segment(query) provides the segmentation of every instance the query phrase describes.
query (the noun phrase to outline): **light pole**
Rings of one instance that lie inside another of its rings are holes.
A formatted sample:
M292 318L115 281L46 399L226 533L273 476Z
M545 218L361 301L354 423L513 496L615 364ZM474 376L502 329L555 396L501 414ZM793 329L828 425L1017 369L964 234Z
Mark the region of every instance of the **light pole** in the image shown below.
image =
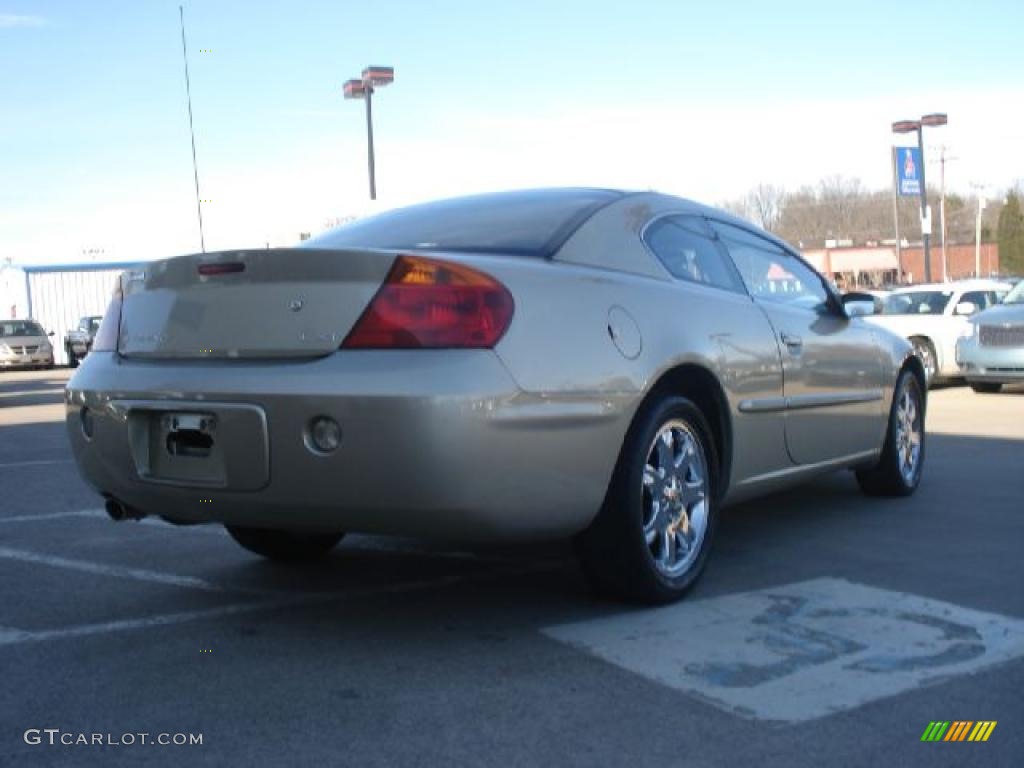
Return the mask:
M345 82L344 87L344 99L365 99L366 107L367 139L370 200L376 200L375 164L372 122L372 96L376 88L386 86L394 81L394 71L392 67L371 66L364 69L360 79L352 79Z
M892 132L902 134L916 132L920 158L920 195L925 281L931 283L930 246L930 219L927 215L927 200L923 132L923 126L934 127L946 125L948 121L946 113L934 113L922 116L919 120L905 120L894 122L892 126ZM926 229L924 225L927 219L929 225Z
M980 266L981 266L980 253L981 235L982 213L986 206L986 201L983 194L979 191L977 201L976 232L975 255L975 277L981 277Z

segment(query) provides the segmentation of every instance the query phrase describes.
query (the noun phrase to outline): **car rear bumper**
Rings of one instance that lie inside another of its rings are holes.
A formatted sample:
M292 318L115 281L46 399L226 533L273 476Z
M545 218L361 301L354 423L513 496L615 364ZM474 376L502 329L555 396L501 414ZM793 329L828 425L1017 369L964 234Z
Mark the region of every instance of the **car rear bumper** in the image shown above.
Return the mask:
M1024 348L983 346L973 336L959 340L956 350L956 358L960 374L969 382L1011 383L1024 382Z
M242 525L482 538L525 538L569 535L585 528L600 507L634 403L632 396L599 395L550 398L521 392L496 354L478 350L345 352L303 362L211 361L137 362L104 352L90 354L66 387L67 429L81 474L98 491L144 513L193 522L213 521ZM223 467L177 480L161 467L163 444L147 437L164 416L175 413L211 413L220 423L214 442L223 445ZM309 425L317 416L329 416L341 426L342 440L337 450L325 456L309 447ZM91 439L83 429L83 407L91 422Z

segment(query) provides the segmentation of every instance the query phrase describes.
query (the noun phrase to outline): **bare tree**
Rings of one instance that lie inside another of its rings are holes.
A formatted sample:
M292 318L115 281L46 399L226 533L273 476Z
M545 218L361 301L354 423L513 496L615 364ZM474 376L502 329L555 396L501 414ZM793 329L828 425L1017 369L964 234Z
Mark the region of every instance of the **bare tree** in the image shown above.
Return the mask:
M745 206L748 212L748 216L765 230L773 232L777 231L780 221L786 195L783 188L762 182L748 192L745 199Z
M790 191L768 184L759 184L739 198L722 204L724 208L776 234L800 248L818 248L830 241L849 241L861 245L892 241L895 236L892 189L867 190L859 179L834 175L821 180L814 186L806 186ZM950 243L974 242L977 197L948 193L947 198L947 236ZM919 203L917 197L900 197L897 202L901 238L914 241L920 237ZM1001 199L991 199L983 211L982 238L985 242L994 236ZM938 199L938 191L929 189L929 196Z

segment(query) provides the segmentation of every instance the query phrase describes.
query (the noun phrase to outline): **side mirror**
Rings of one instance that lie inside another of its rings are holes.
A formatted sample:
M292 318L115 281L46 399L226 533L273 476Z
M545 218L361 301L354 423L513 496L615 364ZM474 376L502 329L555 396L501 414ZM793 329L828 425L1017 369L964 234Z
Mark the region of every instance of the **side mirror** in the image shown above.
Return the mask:
M54 336L54 332L51 330L52 331L48 331L47 336L51 337Z
M978 309L975 303L968 301L963 301L958 303L954 309L954 314L957 315L968 316L976 313Z
M871 301L859 299L855 299L844 303L844 308L848 317L856 317L869 316L875 314L875 304Z

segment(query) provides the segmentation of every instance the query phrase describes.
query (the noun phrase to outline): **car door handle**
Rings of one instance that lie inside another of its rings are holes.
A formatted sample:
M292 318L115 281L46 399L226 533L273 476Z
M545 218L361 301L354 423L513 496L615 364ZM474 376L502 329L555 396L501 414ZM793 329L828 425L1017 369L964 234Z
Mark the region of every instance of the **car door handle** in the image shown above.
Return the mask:
M802 347L802 338L794 334L783 332L781 335L781 339L788 349L792 352L798 352Z

